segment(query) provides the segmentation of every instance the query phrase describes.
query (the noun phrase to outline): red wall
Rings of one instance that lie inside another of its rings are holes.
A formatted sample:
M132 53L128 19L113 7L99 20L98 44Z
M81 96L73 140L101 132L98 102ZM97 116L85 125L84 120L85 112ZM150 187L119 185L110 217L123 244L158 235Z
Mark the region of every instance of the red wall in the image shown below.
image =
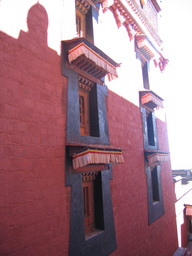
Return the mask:
M21 32L17 40L0 31L1 84L0 89L1 100L0 111L1 160L0 183L1 194L0 201L1 222L0 233L0 255L23 256L68 255L69 231L70 188L65 186L65 134L67 79L61 76L61 57L54 51L47 46L47 18L44 10L38 3L30 12L28 22L29 32ZM177 246L173 198L172 182L169 162L162 165L162 181L165 211L165 215L148 227L147 196L147 185L144 164L142 129L141 115L138 107L109 91L108 102L108 111L109 129L111 145L124 149L123 153L125 160L125 164L113 167L113 178L111 182L111 189L117 241L117 249L112 255L125 256L129 255L160 256L172 255ZM158 124L160 135L164 134L165 125L159 121ZM43 17L41 22L35 20L37 16ZM168 146L160 145L164 149Z
M67 82L65 78L61 76L61 70L60 56L46 45L47 22L45 10L39 5L35 5L29 14L28 24L29 28L29 33L21 32L18 39L12 38L0 31L0 46L1 68L0 105L1 155L0 188L1 194L0 213L0 255L22 256L31 255L37 256L54 255L67 255L68 247L69 221L69 188L65 188L64 163L65 150L64 145L65 136L66 94ZM36 20L36 16L42 17L42 21Z
M125 164L113 167L113 178L111 182L112 198L113 200L115 224L117 240L117 249L112 255L118 255L125 256L129 255L158 256L172 256L177 247L176 224L174 209L174 196L171 169L169 162L165 162L161 167L162 188L163 192L165 214L149 226L148 223L147 188L147 183L144 165L144 157L141 113L138 107L120 97L112 92L109 92L108 103L109 133L110 131L111 144L118 146L123 149ZM165 138L166 124L158 120L157 123L159 138L164 140L160 144L160 150L168 150L168 144L166 136Z

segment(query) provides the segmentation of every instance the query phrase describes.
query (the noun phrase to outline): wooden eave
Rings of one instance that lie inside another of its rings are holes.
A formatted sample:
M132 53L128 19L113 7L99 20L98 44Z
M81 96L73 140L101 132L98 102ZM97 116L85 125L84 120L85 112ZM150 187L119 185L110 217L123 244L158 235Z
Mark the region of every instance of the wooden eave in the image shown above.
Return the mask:
M143 65L147 61L154 59L154 63L156 67L159 66L160 70L163 71L168 63L168 59L165 59L161 53L161 45L163 42L156 31L145 16L138 4L134 1L130 0L113 0L110 2L107 0L94 0L102 3L104 13L107 9L111 10L116 20L118 27L124 25L127 30L130 39L131 41L134 37L141 36L145 36L151 45L154 50L150 51L147 49L137 49L136 47L136 52L138 52L140 56L140 59ZM153 4L158 9L156 0L153 0Z
M161 10L160 6L159 5L156 0L150 0L154 6L157 12L160 12Z
M114 4L118 9L119 11L124 17L128 24L132 25L133 29L138 33L136 34L145 34L145 31L143 30L147 29L148 32L153 39L159 47L161 45L162 41L158 34L157 34L155 30L152 26L148 21L137 4L132 2L131 0L114 0ZM130 12L130 11L133 13L132 15ZM132 16L134 15L135 17Z
M146 91L141 91L139 92L140 96L140 102L142 106L150 110L154 110L152 109L159 107L163 107L163 102L162 104L163 99L155 93L153 91L149 90L144 90Z
M156 50L145 35L139 35L135 36L135 38L137 46L139 53L141 55L141 59L143 55L145 57L145 59L150 60L156 56L157 52Z
M145 158L146 162L148 162L149 165L152 166L155 164L160 163L162 163L166 161L170 160L170 154L169 152L165 152L157 150L145 150L144 153L145 154Z
M76 151L81 149L86 148L88 147L87 144L78 142L79 143L74 142L70 142L66 141L65 145L71 149L70 151L71 153L75 153ZM96 144L89 144L89 147L101 148L101 149L112 150L126 150L115 146L110 145Z
M104 148L92 148L90 146L76 152L72 155L73 169L77 169L85 166L92 165L106 165L111 163L114 164L120 164L124 163L124 159L122 154L122 150L115 150L113 149L107 150Z
M68 63L65 64L70 67L76 71L81 75L88 78L90 80L100 84L103 84L102 78L106 75L108 75L108 77L109 81L118 77L117 75L116 68L120 66L119 64L114 61L108 56L94 45L84 38L75 38L75 39L64 41L66 45L68 54Z

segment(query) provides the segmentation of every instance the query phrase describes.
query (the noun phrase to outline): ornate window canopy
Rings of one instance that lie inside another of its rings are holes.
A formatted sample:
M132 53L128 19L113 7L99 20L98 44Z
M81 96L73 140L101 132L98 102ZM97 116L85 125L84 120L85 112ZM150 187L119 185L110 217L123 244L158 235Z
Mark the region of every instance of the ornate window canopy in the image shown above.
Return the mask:
M89 78L93 78L94 81L98 83L103 84L102 78L106 75L108 75L108 77L109 81L110 81L118 77L116 69L116 67L119 67L120 65L114 61L103 52L91 43L84 38L75 38L75 39L64 41L66 43L68 50L68 61L71 67L76 69L81 74Z
M156 50L152 45L146 36L147 35L136 35L135 37L137 46L139 51L141 54L142 55L141 58L143 57L146 61L148 61L152 59L157 55L157 51Z
M162 101L164 100L152 91L151 90L147 90L145 91L140 91L140 101L142 106L152 111L153 111L154 108L158 108L159 107L163 108L163 104Z
M137 49L135 50L139 53L141 61L143 64L148 61L153 60L156 67L159 66L160 70L163 71L170 60L166 59L165 58L162 54L151 42L148 37L144 34L137 34L135 37L136 45Z
M102 164L103 165L111 163L113 164L117 164L124 163L123 155L121 150L113 149L98 148L94 148L88 147L89 148L84 148L72 154L72 157L73 169L77 169L88 165L98 165Z
M169 160L170 158L170 156L168 152L151 151L145 151L145 156L147 160L149 165L151 166L155 166L159 164L160 163L162 163Z
M192 205L190 204L185 204L186 216L192 216Z

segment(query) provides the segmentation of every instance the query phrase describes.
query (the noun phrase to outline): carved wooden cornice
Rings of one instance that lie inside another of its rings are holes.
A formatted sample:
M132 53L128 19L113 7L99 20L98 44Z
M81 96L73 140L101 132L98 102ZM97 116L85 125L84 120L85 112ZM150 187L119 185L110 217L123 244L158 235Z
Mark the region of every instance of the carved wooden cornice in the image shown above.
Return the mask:
M118 27L120 24L119 20L120 21L124 20L123 25L128 26L128 31L130 30L129 26L130 26L135 30L135 34L145 34L152 39L158 48L162 43L162 41L155 29L153 27L143 13L140 7L135 1L131 0L103 0L101 1L102 3L103 11L105 11L109 8L113 13L115 17L118 22ZM154 4L157 1L153 0Z
M162 43L162 41L161 39L155 30L144 15L143 14L140 7L137 4L137 3L130 0L114 0L114 4L116 5L120 12L125 18L132 26L138 35L139 34L147 34L146 31L147 31L150 36L155 42L159 47Z
M141 35L146 37L154 49L153 50L158 54L152 54L153 56L149 58L154 60L155 66L159 66L160 70L163 71L168 62L168 60L164 58L161 52L161 47L162 41L156 30L153 27L143 12L141 8L135 0L76 0L76 7L82 11L87 12L91 5L95 6L95 4L101 2L102 6L104 12L110 9L113 14L116 21L118 28L122 25L127 29L128 35L131 40L136 37ZM157 13L161 10L156 0L147 0L152 3ZM142 63L145 63L148 59L140 49L139 53ZM151 54L151 51L146 52Z
M161 9L159 5L156 0L150 0L154 6L157 12L161 11Z
M124 25L127 30L130 40L139 36L145 36L150 43L153 49L156 53L151 55L149 59L145 56L141 50L139 50L140 59L144 63L152 59L154 60L155 66L159 66L160 70L163 71L168 62L168 60L164 58L161 52L161 47L162 41L160 37L156 31L150 23L142 11L139 5L133 0L101 0L104 13L108 8L112 11L118 27ZM156 0L149 0L157 7L153 6L158 9ZM147 51L147 53L151 54L151 51Z
M143 13L139 5L133 0L76 0L76 7L82 11L86 13L90 6L100 2L102 3L103 10L105 11L109 8L113 13L117 22L118 26L124 24L128 32L131 41L133 38L131 31L131 26L133 30L134 29L136 34L146 34L146 35L152 37L152 38L159 47L162 43L162 41L158 34ZM152 3L157 12L161 10L156 0L148 0ZM149 34L147 35L146 31Z
M76 7L81 13L86 14L88 11L90 7L90 5L88 1L84 0L77 0L75 1Z

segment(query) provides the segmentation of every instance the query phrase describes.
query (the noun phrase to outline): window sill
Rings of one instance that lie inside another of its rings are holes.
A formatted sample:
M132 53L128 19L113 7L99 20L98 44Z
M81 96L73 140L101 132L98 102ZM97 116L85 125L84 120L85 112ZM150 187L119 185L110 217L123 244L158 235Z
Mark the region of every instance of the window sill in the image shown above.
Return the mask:
M153 205L157 205L159 202L160 201L153 201Z
M104 232L104 230L100 230L96 229L87 234L85 234L85 240L87 240L96 236Z

